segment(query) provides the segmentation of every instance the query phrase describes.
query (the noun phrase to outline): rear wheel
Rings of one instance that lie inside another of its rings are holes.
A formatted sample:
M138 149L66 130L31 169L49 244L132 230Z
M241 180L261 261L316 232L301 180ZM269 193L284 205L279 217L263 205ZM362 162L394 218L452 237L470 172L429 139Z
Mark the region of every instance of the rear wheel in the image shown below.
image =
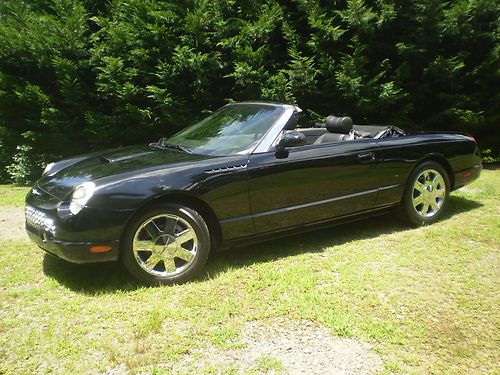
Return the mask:
M122 242L121 257L123 264L132 275L140 281L151 285L180 283L190 280L200 273L206 262L210 249L210 237L207 225L202 217L194 210L188 207L171 204L164 204L159 207L146 211L138 216L127 228Z
M449 177L445 169L437 162L430 161L423 163L416 168L411 175L408 181L402 204L402 211L407 221L413 225L418 226L432 223L439 219L446 207L449 199L450 185Z

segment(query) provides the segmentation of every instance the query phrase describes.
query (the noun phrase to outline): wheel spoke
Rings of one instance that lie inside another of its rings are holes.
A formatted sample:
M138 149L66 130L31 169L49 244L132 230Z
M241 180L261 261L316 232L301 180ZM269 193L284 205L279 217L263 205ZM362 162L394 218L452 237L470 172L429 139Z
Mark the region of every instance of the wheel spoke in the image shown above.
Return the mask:
M158 254L154 253L150 254L152 255L143 263L150 269L154 269L155 266L162 260L160 256Z
M415 183L414 189L420 192L420 193L424 193L426 190L425 186L421 182L417 180Z
M417 196L419 197L413 198L413 203L414 207L416 207L422 203L423 203L424 199L424 195L422 193L421 195Z
M147 240L135 240L133 245L137 252L138 251L151 251L152 246L153 244L151 241Z
M437 189L433 192L436 194L434 194L436 198L440 198L444 199L445 195L445 190L443 189Z
M187 250L181 247L179 247L176 252L175 255L175 257L179 258L187 262L189 262L193 260L194 258L194 254Z
M428 203L424 203L422 207L421 213L424 217L425 216L428 214L429 209L429 205Z
M194 235L190 229L187 229L182 232L178 234L176 238L176 242L180 245L181 245L191 240L193 240L194 236Z
M164 259L165 270L170 273L175 272L177 268L173 259Z
M433 180L432 183L433 188L436 189L440 186L442 186L444 185L442 177L438 175L436 175Z
M431 207L434 213L437 213L438 212L440 208L435 200L433 199L430 204Z

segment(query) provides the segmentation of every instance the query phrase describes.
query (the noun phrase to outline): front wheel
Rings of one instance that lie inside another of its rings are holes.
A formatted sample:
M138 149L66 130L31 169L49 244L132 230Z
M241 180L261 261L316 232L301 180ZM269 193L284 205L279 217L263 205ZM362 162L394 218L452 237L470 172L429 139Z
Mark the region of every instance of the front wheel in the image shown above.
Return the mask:
M137 216L127 228L123 238L121 250L121 260L128 271L140 281L152 285L181 283L192 279L200 273L204 266L208 257L210 249L210 235L206 222L196 211L188 207L171 204L162 204L161 206L145 211Z
M402 203L402 209L404 216L410 224L417 226L433 223L439 219L446 207L449 199L450 183L448 175L445 169L438 163L430 161L423 163L417 167L409 177Z

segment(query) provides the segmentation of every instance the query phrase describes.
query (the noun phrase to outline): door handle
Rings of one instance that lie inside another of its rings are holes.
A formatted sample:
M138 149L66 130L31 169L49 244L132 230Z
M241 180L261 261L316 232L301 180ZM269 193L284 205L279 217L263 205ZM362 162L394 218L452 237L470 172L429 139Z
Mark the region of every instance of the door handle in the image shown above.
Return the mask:
M375 155L373 152L369 152L367 153L358 154L358 160L363 163L375 162Z

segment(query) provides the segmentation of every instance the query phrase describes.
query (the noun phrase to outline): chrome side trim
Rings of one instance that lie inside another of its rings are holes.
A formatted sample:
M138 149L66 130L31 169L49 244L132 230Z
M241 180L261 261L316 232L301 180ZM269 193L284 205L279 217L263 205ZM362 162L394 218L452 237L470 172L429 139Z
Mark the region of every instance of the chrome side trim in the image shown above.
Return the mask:
M291 206L264 212L258 213L253 215L254 218L275 214L290 211L314 206L332 202L355 197L360 196L376 193L379 189L373 189L365 191L337 197L312 202L299 205Z
M306 208L341 200L348 199L360 196L376 193L381 190L386 190L396 188L400 186L400 184L395 184L382 187L377 189L373 189L361 192L345 195L307 203L299 205L291 206L263 212L257 213L252 215L248 215L220 220L220 223L223 224L247 219L254 218L277 214L294 210L299 209Z
M399 187L401 185L399 184L392 184L394 185L390 185L382 187L381 186L378 190L380 191L381 190L387 190Z

